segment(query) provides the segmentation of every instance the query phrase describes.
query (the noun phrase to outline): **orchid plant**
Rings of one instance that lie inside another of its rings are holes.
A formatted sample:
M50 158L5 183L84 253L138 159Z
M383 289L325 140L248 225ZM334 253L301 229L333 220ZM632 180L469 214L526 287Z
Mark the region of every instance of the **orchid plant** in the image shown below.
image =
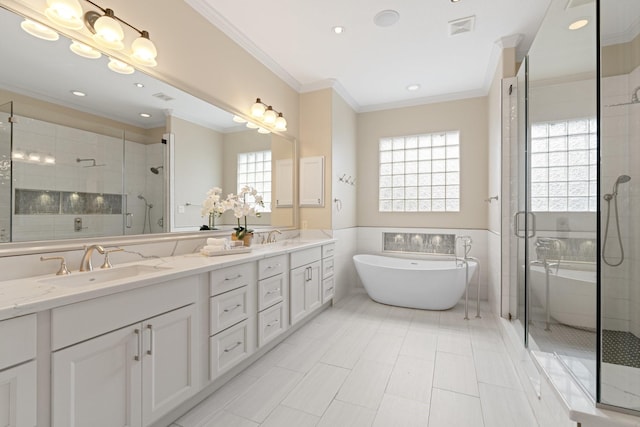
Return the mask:
M257 193L256 189L250 186L244 186L239 192L238 194L230 194L227 196L226 203L228 209L233 210L234 215L239 225L234 228L237 240L242 240L246 234L254 232L247 227L247 216L253 216L260 217L260 212L257 206L264 207L263 197ZM244 218L244 226L241 225L241 219Z
M225 211L229 209L227 202L221 196L223 190L219 187L213 187L207 192L207 196L202 205L201 216L204 217L206 216L215 218L221 216ZM213 221L210 222L213 224Z

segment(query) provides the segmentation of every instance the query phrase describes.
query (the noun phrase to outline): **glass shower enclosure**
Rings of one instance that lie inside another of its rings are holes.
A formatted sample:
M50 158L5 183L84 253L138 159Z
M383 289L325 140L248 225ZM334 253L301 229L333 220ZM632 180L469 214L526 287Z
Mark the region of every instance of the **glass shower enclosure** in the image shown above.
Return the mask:
M637 172L640 161L640 4L637 0L579 1L553 0L514 83L517 88L516 119L518 137L511 141L511 257L510 313L515 319L525 344L531 351L549 353L556 357L597 406L637 414L640 409L640 281L640 187Z

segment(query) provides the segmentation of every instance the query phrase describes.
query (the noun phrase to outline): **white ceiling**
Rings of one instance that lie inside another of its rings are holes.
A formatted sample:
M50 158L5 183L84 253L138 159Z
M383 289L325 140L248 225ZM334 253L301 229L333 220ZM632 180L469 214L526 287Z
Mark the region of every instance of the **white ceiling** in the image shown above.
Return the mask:
M300 0L259 1L255 0L234 1L224 0L186 0L191 6L251 53L298 91L302 92L334 86L357 111L362 111L485 95L488 91L498 58L499 46L495 43L504 38L508 44L520 33L523 37L516 49L522 57L531 43L551 0L461 0L455 4L448 0L372 0L368 1L330 0L315 2ZM447 22L475 15L475 27L473 32L449 36ZM377 27L372 20L378 12L387 9L397 10L400 16L399 21L391 27ZM336 25L345 26L345 33L337 35L331 29ZM408 92L405 87L416 83L422 86L417 92Z

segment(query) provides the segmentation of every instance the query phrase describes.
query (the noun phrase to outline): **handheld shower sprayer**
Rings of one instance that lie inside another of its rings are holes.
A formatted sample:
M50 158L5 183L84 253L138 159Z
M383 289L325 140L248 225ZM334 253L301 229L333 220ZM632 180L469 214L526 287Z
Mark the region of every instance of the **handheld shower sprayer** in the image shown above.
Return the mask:
M145 234L147 226L148 224L149 232L150 234L151 232L151 226L150 209L153 208L153 204L148 203L147 199L141 194L139 194L137 199L143 200L145 204L145 216L143 222L143 227L142 234Z
M163 169L163 166L162 165L155 167L151 167L150 170L152 173L158 175L161 169Z
M622 242L619 221L617 198L618 194L618 186L621 184L628 183L632 178L628 175L624 174L617 177L612 189L612 192L604 195L603 197L607 204L607 210L605 230L602 251L602 257L604 262L608 265L614 267L621 265L624 260L624 250ZM614 205L618 243L620 251L620 260L616 263L612 262L607 259L606 251L610 219L611 201L613 201L613 207Z

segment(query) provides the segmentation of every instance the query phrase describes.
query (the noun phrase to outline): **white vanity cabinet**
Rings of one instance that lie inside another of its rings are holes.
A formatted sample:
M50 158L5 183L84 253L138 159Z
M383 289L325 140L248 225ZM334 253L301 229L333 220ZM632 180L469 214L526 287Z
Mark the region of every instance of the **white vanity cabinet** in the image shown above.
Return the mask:
M322 305L334 297L335 291L334 261L335 243L333 243L322 246Z
M290 264L291 268L290 275L290 320L291 326L295 324L322 304L321 285L321 258L322 252L321 247L318 246L290 253Z
M7 427L32 427L36 425L37 404L36 353L36 314L0 321L0 426Z
M248 262L241 264L223 268L209 273L210 289L210 329L209 333L210 359L210 381L214 379L248 357L256 350L256 314L257 310L256 295L256 262Z
M285 331L288 325L288 274L287 276L288 269L287 256L283 254L263 259L258 262L258 347L261 347Z
M80 426L129 427L149 425L198 391L200 386L198 363L197 277L193 276L162 284L52 309L52 398L52 426L57 427ZM118 324L127 326L112 330L113 325Z

